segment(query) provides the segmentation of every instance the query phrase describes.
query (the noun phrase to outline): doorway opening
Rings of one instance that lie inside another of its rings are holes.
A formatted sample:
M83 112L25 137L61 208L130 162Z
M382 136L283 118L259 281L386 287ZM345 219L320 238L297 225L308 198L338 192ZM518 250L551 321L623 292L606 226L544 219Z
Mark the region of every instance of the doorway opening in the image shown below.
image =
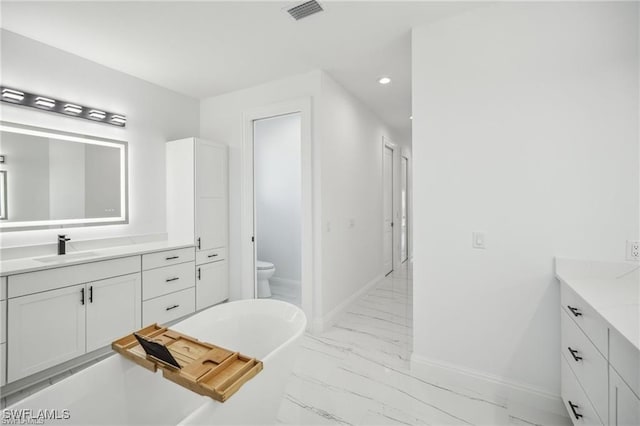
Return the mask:
M400 262L403 263L407 261L409 256L409 251L408 208L408 183L409 179L408 174L408 158L402 155L401 160L400 181L401 179L400 198L401 217L400 230Z
M254 208L256 289L256 297L261 298L271 298L302 306L302 153L301 112L253 120Z
M394 267L394 200L394 169L393 165L394 151L394 147L389 143L384 143L383 160L383 216L384 220L383 229L383 273L386 275L392 274Z

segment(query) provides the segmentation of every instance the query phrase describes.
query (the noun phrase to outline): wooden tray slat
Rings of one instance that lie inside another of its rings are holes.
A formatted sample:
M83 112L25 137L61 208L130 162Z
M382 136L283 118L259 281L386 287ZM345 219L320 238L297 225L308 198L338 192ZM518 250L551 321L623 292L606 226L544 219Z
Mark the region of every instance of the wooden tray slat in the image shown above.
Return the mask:
M178 369L166 365L161 361L148 356L132 334L123 337L113 342L112 347L115 351L134 362L154 372L161 368L163 377L202 395L208 396L218 401L223 402L236 392L241 386L261 371L263 367L262 362L223 348L196 339L172 330L153 324L135 332L150 340L164 344L182 368Z

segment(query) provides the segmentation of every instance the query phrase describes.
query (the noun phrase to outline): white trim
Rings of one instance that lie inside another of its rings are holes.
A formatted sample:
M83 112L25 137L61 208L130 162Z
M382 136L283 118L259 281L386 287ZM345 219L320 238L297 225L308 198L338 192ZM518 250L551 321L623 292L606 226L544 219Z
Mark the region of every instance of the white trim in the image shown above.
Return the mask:
M320 333L331 327L335 322L338 316L346 311L350 305L370 290L385 277L384 274L377 275L363 287L349 297L325 315L314 318L312 331L315 333Z
M253 122L256 120L299 112L301 116L301 178L302 183L301 254L302 267L301 282L301 307L308 319L313 318L314 294L318 281L313 279L319 268L316 259L317 243L314 230L319 216L320 208L314 201L319 192L314 173L318 159L313 151L312 130L312 97L305 97L258 107L245 111L242 118L243 132L243 141L241 149L241 257L242 270L241 274L242 298L254 298L257 293L257 282L255 264L256 255L255 247L250 238L255 235L255 204L253 186ZM312 321L307 321L309 328Z
M392 228L392 271L397 270L400 266L399 258L398 254L399 250L399 241L395 241L399 235L396 231L397 216L398 214L398 191L396 187L398 180L396 176L398 167L396 165L398 153L397 148L398 146L387 137L383 135L382 140L382 165L381 169L382 177L382 209L383 213L382 234L383 239L382 252L383 266L384 264L384 234L386 230L384 223L384 216L386 212L384 210L384 190L385 186L384 177L384 161L385 149L389 148L392 153L391 163L392 189L392 221L394 225ZM385 275L390 271L384 271Z
M273 286L282 288L286 290L297 290L301 288L301 280L295 280L273 276L269 280L270 285Z
M504 405L510 410L514 408L527 408L566 417L567 413L561 397L534 386L499 377L488 373L474 370L440 361L433 360L412 352L410 360L411 371L418 376L427 378L434 383L470 390L477 393L485 398Z

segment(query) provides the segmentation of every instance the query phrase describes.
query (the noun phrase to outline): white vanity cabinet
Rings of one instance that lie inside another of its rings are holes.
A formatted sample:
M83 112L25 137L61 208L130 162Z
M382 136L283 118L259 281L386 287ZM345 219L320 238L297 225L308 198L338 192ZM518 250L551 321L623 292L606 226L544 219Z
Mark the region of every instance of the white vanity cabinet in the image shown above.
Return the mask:
M610 424L612 426L635 426L640 425L640 399L620 376L614 368L610 368Z
M227 258L228 236L228 150L225 144L203 140L196 137L167 142L167 227L169 239L192 243L196 246L196 309L201 309L226 300L229 292Z
M141 280L139 255L125 258L94 262L8 276L7 321L7 381L11 382L28 376L108 345L113 340L141 327Z
M6 277L0 277L0 386L6 384L6 332L7 316L6 303L6 291L7 281Z

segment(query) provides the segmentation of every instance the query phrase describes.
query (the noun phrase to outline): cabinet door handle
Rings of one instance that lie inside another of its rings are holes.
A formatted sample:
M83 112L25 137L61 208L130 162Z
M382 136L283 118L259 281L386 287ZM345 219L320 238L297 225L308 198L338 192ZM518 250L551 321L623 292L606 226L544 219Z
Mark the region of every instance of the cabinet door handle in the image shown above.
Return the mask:
M197 239L197 248L200 249L201 249L201 239L199 236Z
M570 401L568 401L570 407L576 419L577 420L578 420L583 417L583 415L578 413L576 409L580 407L578 405L574 404Z
M84 305L85 303L85 291L84 286L81 290L81 305Z
M177 304L166 308L166 311L169 311L179 307L181 305Z
M577 355L579 351L577 350L575 350L570 347L568 347L568 350L571 354L573 358L576 362L581 360L583 359L581 356Z
M201 268L198 268L197 272L197 276L198 280L201 280Z
M573 307L569 305L567 305L567 307L573 314L576 317L582 316L582 314L578 308Z
M93 303L93 286L90 286L89 289L89 303Z
M174 278L170 278L165 280L166 282L170 282L174 281L179 280L179 277L172 277Z
M207 256L209 258L217 257L219 255L217 254L212 254Z
M166 257L165 260L174 260L179 258L179 256L169 256L171 257Z

